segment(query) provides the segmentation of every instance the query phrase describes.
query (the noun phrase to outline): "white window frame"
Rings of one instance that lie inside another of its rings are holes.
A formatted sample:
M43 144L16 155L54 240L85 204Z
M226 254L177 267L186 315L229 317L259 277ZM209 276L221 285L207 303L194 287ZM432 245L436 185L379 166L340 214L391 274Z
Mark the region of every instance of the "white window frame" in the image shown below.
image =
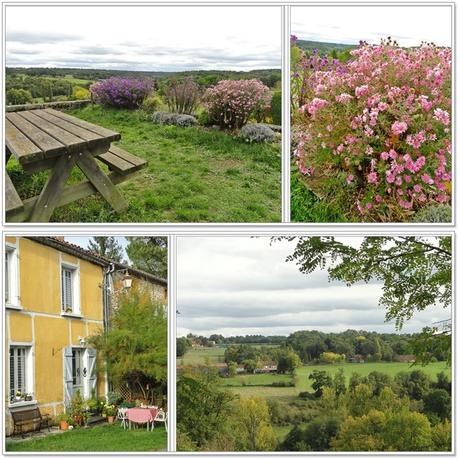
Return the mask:
M37 403L35 399L34 384L34 376L33 347L32 343L26 342L15 342L9 344L8 351L8 402L9 407L16 407L28 405L33 405ZM11 348L21 348L25 349L25 366L24 371L25 383L24 388L26 394L32 395L32 400L28 401L15 401L17 402L11 400L10 373L10 352Z
M19 258L17 246L10 243L5 243L5 264L8 257L8 275L5 268L4 283L5 288L4 291L5 297L8 288L8 298L4 298L6 308L15 309L23 309L20 303L19 288Z
M80 273L79 266L65 262L61 262L60 267L60 301L61 315L66 316L81 316L80 295ZM63 309L63 293L62 276L63 270L67 270L71 272L72 300L72 311L67 311Z

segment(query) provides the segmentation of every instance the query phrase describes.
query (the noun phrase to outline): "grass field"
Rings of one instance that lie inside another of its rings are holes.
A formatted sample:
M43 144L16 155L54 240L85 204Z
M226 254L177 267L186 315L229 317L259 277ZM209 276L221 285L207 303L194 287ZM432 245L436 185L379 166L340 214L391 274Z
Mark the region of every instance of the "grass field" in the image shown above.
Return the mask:
M439 372L443 371L450 376L452 370L443 362L438 362L423 366L412 366L406 363L349 363L333 365L320 365L304 366L297 369L295 379L296 387L275 387L269 386L272 382L285 381L290 381L291 377L287 375L267 374L246 375L229 378L223 378L223 386L240 395L246 397L256 396L256 395L268 398L277 398L297 396L300 391L313 391L311 387L311 381L308 377L313 370L325 370L332 376L342 367L346 378L348 380L353 372L363 375L367 375L373 371L378 371L393 376L402 371L411 371L416 369L420 369L426 373L434 380Z
M116 109L108 109L97 106L89 106L72 110L70 114L121 133L121 141L117 143L123 149L148 161L148 166L133 179L117 186L130 205L128 210L120 214L115 213L101 197L93 196L56 210L50 220L58 222L279 222L281 218L281 156L279 144L249 144L236 137L220 131L194 127L188 128L154 125L142 112ZM18 164L10 160L7 169L21 197L27 198L38 194L47 178L48 172L28 176L24 174ZM82 180L84 176L75 169L70 182Z
M85 429L78 429L48 436L44 438L10 442L6 441L6 451L37 452L125 452L137 451L139 452L156 451L162 451L167 449L167 434L163 426L156 426L152 432L145 429L138 429L126 430L117 424L111 425L106 425Z
M192 348L188 350L186 354L182 357L177 359L177 363L185 365L212 364L220 363L224 362L224 358L225 348L214 347L204 348Z

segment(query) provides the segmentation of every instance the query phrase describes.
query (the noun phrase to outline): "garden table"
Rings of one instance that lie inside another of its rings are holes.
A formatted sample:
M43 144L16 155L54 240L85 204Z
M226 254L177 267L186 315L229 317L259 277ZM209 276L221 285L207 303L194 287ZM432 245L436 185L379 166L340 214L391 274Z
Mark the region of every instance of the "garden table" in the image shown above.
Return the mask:
M147 423L147 429L148 431L150 422L152 431L154 427L154 420L158 412L158 408L131 408L127 410L126 415L128 419L129 429L131 429L131 422L141 424Z
M114 185L127 179L128 173L143 166L144 161L123 151L117 147L111 147L111 142L120 139L120 134L53 109L41 109L6 113L5 127L6 161L13 155L26 173L34 173L49 169L51 170L49 177L39 195L23 202L17 200L15 190L8 175L6 181L7 203L18 203L17 207L12 210L10 221L48 222L55 208L92 194L98 191L109 204L118 212L127 208L127 203ZM84 174L88 180L72 186L64 186L74 167L78 167ZM114 172L108 175L103 172L95 158L109 165Z

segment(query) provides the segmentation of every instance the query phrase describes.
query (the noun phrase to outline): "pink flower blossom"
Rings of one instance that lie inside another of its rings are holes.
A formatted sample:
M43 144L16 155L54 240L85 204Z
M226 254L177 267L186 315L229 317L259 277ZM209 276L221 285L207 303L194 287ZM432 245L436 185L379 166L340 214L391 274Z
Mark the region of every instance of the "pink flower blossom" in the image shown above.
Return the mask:
M408 128L407 123L397 121L392 124L391 129L394 135L399 135L407 131Z
M367 179L369 183L376 184L378 183L378 178L377 173L373 172L372 172L368 174Z

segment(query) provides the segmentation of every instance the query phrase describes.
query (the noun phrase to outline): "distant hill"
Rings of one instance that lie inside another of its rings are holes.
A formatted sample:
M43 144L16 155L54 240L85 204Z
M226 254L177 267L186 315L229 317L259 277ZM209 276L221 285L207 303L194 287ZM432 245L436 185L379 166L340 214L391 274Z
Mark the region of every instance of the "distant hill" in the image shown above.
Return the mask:
M306 51L312 51L316 49L322 54L327 54L334 50L339 51L343 51L355 48L358 46L356 45L325 42L312 41L306 40L297 40L296 44L300 48Z
M248 71L214 70L179 71L175 72L161 71L143 71L121 70L95 69L73 68L34 68L6 67L6 76L23 75L34 77L72 78L79 79L83 79L91 81L99 80L113 76L138 78L147 77L159 80L174 77L181 77L190 76L194 77L197 82L206 86L217 83L219 80L230 79L259 79L269 87L273 87L279 81L281 81L281 69L259 69Z

